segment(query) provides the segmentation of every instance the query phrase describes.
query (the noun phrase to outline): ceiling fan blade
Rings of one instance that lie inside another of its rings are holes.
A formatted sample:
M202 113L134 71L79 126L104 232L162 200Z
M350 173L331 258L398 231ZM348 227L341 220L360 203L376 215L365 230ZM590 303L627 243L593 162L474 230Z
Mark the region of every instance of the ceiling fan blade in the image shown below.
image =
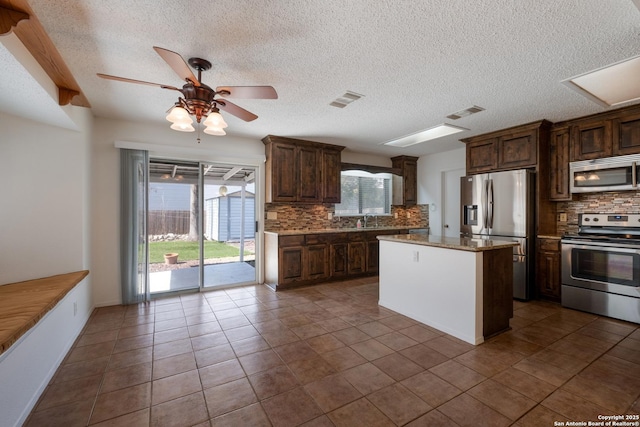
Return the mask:
M200 83L196 77L191 70L189 66L185 61L180 54L160 47L154 46L153 48L182 79L186 81L190 81L196 86L200 86Z
M224 97L243 99L277 99L278 97L276 90L271 86L220 86L216 88L216 92L224 92L219 94ZM223 93L228 91L228 94Z
M168 89L180 91L180 89L172 86L155 83L126 78L98 73L97 72L97 76L106 79L125 82L140 84L153 86L160 87L164 89Z
M235 116L247 122L252 121L258 118L258 116L226 100L217 103L218 107L222 110Z

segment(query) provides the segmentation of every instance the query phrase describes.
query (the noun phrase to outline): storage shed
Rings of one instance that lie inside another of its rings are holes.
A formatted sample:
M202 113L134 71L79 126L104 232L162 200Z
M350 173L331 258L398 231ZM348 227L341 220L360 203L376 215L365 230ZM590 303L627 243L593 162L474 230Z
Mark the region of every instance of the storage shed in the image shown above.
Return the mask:
M205 235L209 240L224 241L229 241L240 240L241 232L242 202L242 191L237 191L226 195L212 198L205 200ZM253 193L244 191L244 239L255 239L255 198Z

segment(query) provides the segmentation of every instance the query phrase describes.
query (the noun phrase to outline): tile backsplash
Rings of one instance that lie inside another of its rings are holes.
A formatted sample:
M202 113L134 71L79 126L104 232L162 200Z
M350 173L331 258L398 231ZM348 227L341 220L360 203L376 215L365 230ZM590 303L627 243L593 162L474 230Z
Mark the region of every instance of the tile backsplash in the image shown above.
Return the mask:
M632 191L626 192L617 192L587 193L575 195L572 201L560 202L557 205L557 213L567 213L567 222L558 222L558 234L563 234L566 232L576 233L578 228L578 214L583 213L612 213L621 214L640 213L640 192Z
M335 208L333 204L308 205L304 204L265 204L265 231L310 230L335 229L356 227L357 220L363 217L340 217L335 215ZM388 227L393 226L428 227L429 221L429 205L418 205L413 207L392 206L391 216L377 216L378 227ZM333 217L330 221L328 218L330 213ZM275 215L278 219L269 219ZM372 217L371 221L376 221Z

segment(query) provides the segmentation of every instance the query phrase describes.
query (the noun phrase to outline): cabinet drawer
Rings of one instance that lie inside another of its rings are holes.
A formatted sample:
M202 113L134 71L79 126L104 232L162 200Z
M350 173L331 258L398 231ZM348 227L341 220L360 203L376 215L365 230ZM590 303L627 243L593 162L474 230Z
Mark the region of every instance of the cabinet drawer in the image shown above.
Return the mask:
M544 251L550 251L559 252L560 250L560 240L550 239L539 239L538 242L539 250Z
M293 236L279 236L279 246L283 247L294 246L303 246L305 241L305 235L297 235Z
M366 239L366 232L362 231L360 232L352 232L348 234L348 241L350 242L354 242L365 241Z
M310 234L305 236L305 241L307 245L321 244L329 242L331 240L330 236L332 235L328 234Z

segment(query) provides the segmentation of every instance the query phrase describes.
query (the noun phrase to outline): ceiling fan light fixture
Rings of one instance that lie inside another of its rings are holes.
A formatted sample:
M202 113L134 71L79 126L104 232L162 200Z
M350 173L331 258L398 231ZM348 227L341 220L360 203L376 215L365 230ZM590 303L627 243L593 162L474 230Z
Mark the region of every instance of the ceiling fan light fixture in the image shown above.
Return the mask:
M176 104L171 110L165 119L173 123L180 122L187 122L192 123L193 121L190 116L189 112L178 104Z

